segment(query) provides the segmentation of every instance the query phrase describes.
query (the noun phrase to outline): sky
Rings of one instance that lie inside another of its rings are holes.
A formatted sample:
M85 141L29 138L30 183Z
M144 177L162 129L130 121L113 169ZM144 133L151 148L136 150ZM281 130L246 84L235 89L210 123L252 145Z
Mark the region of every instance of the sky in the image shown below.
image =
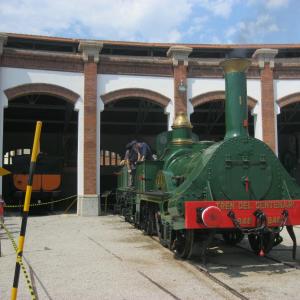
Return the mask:
M0 0L0 32L17 33L74 38L125 41L178 43L206 44L287 43L300 43L300 0L294 0L48 0Z

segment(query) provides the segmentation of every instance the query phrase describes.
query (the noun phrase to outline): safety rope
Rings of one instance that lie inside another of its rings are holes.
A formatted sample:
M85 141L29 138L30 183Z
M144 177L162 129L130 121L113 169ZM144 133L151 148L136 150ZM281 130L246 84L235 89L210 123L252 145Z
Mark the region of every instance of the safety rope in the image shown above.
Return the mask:
M30 276L29 276L21 256L18 256L18 263L20 264L21 268L22 271L25 278L25 281L30 293L31 297L32 300L36 300L35 292L34 292L31 280L30 281ZM16 253L18 253L18 248L16 243L11 233L1 220L0 221L0 227L2 227L6 233Z
M12 244L15 251L17 252L17 248L18 248L16 243L11 233L10 232L1 220L0 221L0 226L1 224L0 228L1 226L5 231L8 237Z
M70 199L73 198L77 197L77 195L74 195L64 198L52 201L40 203L36 203L30 204L30 207L42 206L51 204L65 201ZM5 205L5 208L22 208L23 206L23 204L19 205Z

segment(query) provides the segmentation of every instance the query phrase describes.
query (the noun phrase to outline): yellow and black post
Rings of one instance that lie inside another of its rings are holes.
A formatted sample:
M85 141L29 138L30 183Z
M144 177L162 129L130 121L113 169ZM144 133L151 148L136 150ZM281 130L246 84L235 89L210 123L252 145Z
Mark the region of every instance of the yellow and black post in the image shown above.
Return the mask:
M20 270L22 259L26 231L27 221L29 212L31 197L32 189L33 177L35 170L37 158L40 150L39 148L42 122L38 121L36 124L36 128L35 133L31 158L30 169L29 171L28 182L26 189L25 199L24 203L22 220L19 238L18 241L18 248L16 262L14 278L13 285L11 293L11 300L15 300L17 297L18 286L19 280Z

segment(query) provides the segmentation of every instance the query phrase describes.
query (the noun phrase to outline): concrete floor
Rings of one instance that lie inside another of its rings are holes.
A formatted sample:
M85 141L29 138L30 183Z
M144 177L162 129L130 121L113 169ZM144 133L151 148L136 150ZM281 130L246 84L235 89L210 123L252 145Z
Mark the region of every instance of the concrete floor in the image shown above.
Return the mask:
M157 242L126 223L118 216L89 217L85 218L72 215L51 215L53 216L29 217L25 246L24 256L32 269L32 276L37 292L38 299L131 299L235 299L231 294L207 278L188 263L175 260L172 253ZM0 234L2 241L2 256L0 260L0 300L9 299L15 265L15 252L2 230ZM19 217L8 217L5 224L17 239L21 221ZM30 299L30 294L24 282L24 277L20 273L20 279L18 299Z
M200 259L196 257L192 261L186 262L176 260L171 252L163 247L155 240L145 235L118 216L86 217L78 217L74 215L51 215L53 216L29 217L24 254L27 270L31 270L31 276L37 292L38 299L156 299L235 299L235 296L200 272L194 267L201 264ZM207 268L214 277L225 283L249 299L299 299L300 289L300 270L292 267L293 265L300 268L300 247L298 247L297 260L293 261L291 257L291 242L285 231L283 231L284 242L271 251L270 256L288 264L256 256L250 252L240 248L227 246L217 240L209 251ZM15 264L15 254L10 242L2 229L0 235L2 242L2 257L0 257L0 300L9 299ZM17 240L19 232L21 217L6 217L6 224ZM21 273L20 280L18 299L30 299L30 295ZM245 248L249 248L246 238L240 245ZM300 227L295 227L296 235L300 236Z

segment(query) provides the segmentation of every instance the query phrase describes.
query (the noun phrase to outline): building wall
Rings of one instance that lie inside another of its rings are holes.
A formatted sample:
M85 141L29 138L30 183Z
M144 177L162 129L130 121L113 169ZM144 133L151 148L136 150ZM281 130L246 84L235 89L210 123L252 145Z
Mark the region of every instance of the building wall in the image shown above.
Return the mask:
M84 79L82 73L65 72L59 71L38 70L30 69L14 68L0 67L0 90L4 91L9 88L15 87L19 85L34 83L44 83L51 84L63 87L75 92L80 95L83 100Z
M121 75L107 74L98 74L97 78L98 92L98 99L100 99L100 110L104 110L103 104L101 101L101 95L111 92L123 89L130 88L135 88L149 90L163 95L170 99L169 105L165 109L165 113L168 114L168 128L171 129L172 122L174 117L174 99L173 95L174 87L174 82L172 77L152 76Z
M274 87L275 101L276 101L284 97L298 92L299 94L300 90L300 79L281 79L277 80L274 80Z
M6 50L2 56L2 67L0 67L0 157L3 157L3 110L7 105L7 99L3 91L7 89L26 84L37 83L44 83L63 87L79 95L75 108L78 112L78 164L77 168L78 178L78 195L84 195L84 134L88 132L84 126L84 64L89 62L89 55L84 63L80 54L71 54L53 53L48 55L45 51L23 50ZM177 87L174 80L177 66L171 58L152 58L100 55L100 61L96 60L99 52L95 54L95 62L99 65L94 69L98 72L95 84L97 95L96 99L97 119L96 125L97 129L96 139L97 147L97 181L97 193L100 193L99 186L100 160L100 137L101 113L105 108L101 97L105 94L123 89L143 89L158 93L170 99L165 108L165 112L168 116L168 126L170 130L174 118L175 110L175 95ZM195 58L189 61L187 55L180 66L184 66L185 70L183 83L186 84L187 111L188 115L192 114L194 109L190 99L211 92L225 91L225 81L218 66L219 60L208 59L197 62ZM300 77L291 72L287 73L289 66L281 62L277 71L275 57L275 66L276 76L274 82L274 106L275 116L281 111L276 101L282 98L295 93L300 93ZM259 76L260 70L257 63L253 62L252 69L248 74L249 78L247 82L248 96L256 100L256 104L252 111L255 121L255 137L263 140L262 95L261 80ZM285 75L284 80L280 76L280 72ZM300 67L294 64L294 70ZM277 130L277 121L275 117L275 126ZM274 136L277 142L277 131ZM1 193L1 179L0 181L0 195ZM95 85L89 81L89 85Z

